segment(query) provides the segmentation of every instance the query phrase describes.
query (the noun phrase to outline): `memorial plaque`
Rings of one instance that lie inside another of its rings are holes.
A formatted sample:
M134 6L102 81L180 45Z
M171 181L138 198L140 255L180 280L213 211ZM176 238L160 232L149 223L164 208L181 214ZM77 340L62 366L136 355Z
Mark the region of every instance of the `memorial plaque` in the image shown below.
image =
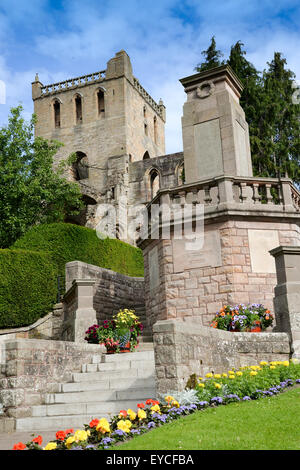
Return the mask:
M250 230L249 228L248 232L249 246L251 262L252 270L253 273L276 273L275 262L274 257L268 252L279 245L278 231L268 230Z
M220 237L219 233L216 229L215 231L209 231L204 233L204 242L201 248L194 250L188 249L191 241L174 239L173 242L173 255L174 273L183 272L183 270L206 267L222 266Z

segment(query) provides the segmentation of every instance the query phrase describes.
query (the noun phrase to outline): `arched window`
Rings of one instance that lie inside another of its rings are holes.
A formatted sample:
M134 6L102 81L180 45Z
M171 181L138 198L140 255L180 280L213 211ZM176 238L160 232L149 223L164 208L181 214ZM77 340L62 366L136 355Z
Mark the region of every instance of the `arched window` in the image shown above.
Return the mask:
M149 155L148 151L146 151L143 156L143 160L150 159L150 155Z
M143 107L143 117L146 118L147 116L147 110L145 104Z
M76 124L78 124L82 122L82 99L80 95L76 95L75 100L75 106L76 120Z
M60 117L60 102L57 100L56 99L53 103L54 117L54 124L55 128L59 128L61 124Z
M155 115L153 120L154 130L154 141L156 145L157 143L157 119Z
M104 93L100 88L97 93L97 102L98 112L98 116L104 116L105 110Z
M159 189L160 185L159 177L159 173L155 170L153 170L150 174L150 181L151 195L151 199L153 199L157 193Z
M88 159L85 153L81 152L76 152L77 159L76 160L72 165L73 169L74 178L77 182L81 180L89 178Z
M148 127L147 123L144 123L144 132L147 137L148 135Z

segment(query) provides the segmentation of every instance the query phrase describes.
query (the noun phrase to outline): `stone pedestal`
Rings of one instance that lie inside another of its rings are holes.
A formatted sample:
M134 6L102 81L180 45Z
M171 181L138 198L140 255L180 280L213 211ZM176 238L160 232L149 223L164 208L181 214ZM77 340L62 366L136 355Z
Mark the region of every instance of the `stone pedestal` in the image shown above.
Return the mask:
M62 327L62 338L67 341L84 342L85 332L90 326L97 323L96 312L93 306L94 290L94 285L96 281L88 279L81 280L77 280L73 281L72 287L68 290L64 297L64 319Z
M229 66L222 66L187 77L180 80L187 94L187 100L183 107L182 128L186 183L190 183L205 179L224 175L231 176L252 176L252 168L250 151L248 127L243 110L239 103L240 94L243 88L241 83Z
M294 358L300 359L300 246L280 246L270 251L271 255L275 258L277 277L277 284L274 290L275 294L274 301L274 306L276 318L277 331L287 332L290 336L292 344L292 352Z

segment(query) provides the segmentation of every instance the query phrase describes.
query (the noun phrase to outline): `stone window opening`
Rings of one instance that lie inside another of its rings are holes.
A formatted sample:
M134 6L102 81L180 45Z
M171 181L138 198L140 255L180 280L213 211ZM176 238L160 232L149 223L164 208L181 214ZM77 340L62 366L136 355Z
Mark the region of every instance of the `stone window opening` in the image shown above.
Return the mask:
M154 132L154 143L157 144L157 119L155 115L153 120Z
M146 151L143 156L143 160L150 159L150 156L148 151Z
M61 126L60 113L60 102L57 100L55 100L53 104L54 116L54 124L55 128L59 128Z
M72 167L73 169L73 173L75 181L78 181L89 178L89 172L88 159L85 153L81 152L76 152L77 160L73 163Z
M76 95L75 100L76 119L76 124L78 124L82 122L82 100L80 96L78 95Z
M158 171L154 170L150 173L150 181L151 199L153 199L154 198L160 188L160 180Z
M104 116L105 114L105 108L104 93L102 90L98 90L97 95L97 100L98 112L98 116Z
M148 135L148 127L147 123L144 123L144 132L147 137Z
M146 118L147 116L147 110L145 105L143 108L143 117Z

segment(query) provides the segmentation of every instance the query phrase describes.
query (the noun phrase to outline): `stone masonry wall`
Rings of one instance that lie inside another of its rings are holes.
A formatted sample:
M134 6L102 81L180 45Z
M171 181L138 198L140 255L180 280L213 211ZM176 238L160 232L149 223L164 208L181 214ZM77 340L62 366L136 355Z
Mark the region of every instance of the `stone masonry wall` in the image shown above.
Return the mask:
M179 255L174 240L154 240L144 249L146 300L147 315L152 326L158 320L163 320L169 318L196 318L204 325L209 325L216 312L225 304L235 305L241 303L261 303L273 312L273 306L274 288L276 284L276 276L275 263L273 272L256 272L252 265L249 243L249 230L256 229L269 232L278 232L278 241L273 248L279 245L300 245L300 235L298 226L287 223L232 220L206 226L205 230L216 231L219 235L221 264L215 267L209 266L196 267L188 266L175 270L175 256ZM159 267L152 275L153 279L158 278L157 282L150 282L151 270L155 264L149 262L151 255L157 249ZM209 258L216 248L212 246ZM271 257L266 249L266 255Z
M219 373L226 372L231 368L237 368L247 365L256 365L263 360L269 361L274 360L288 360L290 356L290 347L289 338L286 333L235 333L218 330L198 324L194 321L167 320L155 323L153 331L156 371L156 384L158 393L162 393L183 390L190 375L194 373L201 376L209 372Z
M2 352L2 356L5 360L0 369L0 399L6 416L14 418L31 416L31 406L44 403L45 394L59 391L58 386L58 382L70 380L72 372L80 372L82 364L101 359L101 350L98 345L59 341L54 341L31 339L16 339L1 343Z
M98 321L111 318L113 314L117 313L122 308L133 308L139 316L144 314L145 310L144 289L144 278L127 276L110 270L78 261L74 261L66 264L66 288L69 289L74 279L95 279L94 292L94 308L96 311Z

